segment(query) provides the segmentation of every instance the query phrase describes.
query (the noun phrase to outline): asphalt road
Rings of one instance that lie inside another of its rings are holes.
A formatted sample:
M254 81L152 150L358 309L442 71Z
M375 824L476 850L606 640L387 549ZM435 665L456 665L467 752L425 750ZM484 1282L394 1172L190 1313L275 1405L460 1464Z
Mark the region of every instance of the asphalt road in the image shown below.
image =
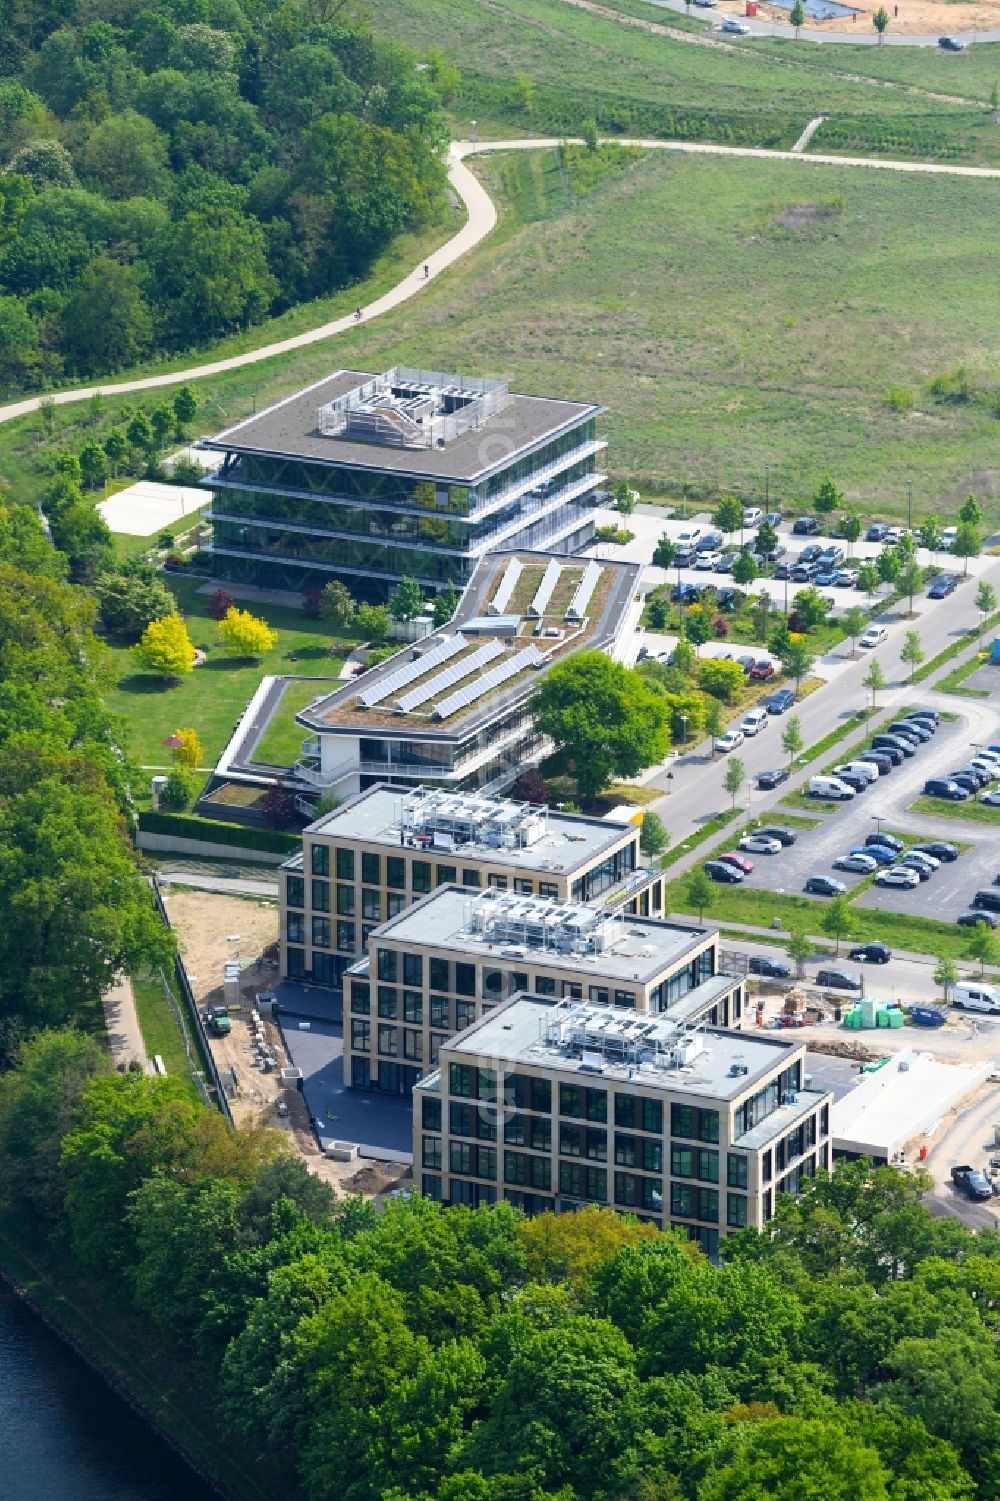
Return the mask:
M759 19L745 20L752 37L779 36L815 43L827 42L831 43L874 46L879 44L879 37L865 16L861 15L855 23L844 17L843 29L833 30L806 25L797 30L791 25ZM892 46L937 47L938 34L917 34L893 33L891 23L884 35L882 44ZM1000 40L1000 29L961 33L967 45L984 41ZM677 13L686 12L685 0L648 0L652 6ZM725 40L729 43L739 40L734 36L726 35ZM956 61L960 62L960 56L956 55Z

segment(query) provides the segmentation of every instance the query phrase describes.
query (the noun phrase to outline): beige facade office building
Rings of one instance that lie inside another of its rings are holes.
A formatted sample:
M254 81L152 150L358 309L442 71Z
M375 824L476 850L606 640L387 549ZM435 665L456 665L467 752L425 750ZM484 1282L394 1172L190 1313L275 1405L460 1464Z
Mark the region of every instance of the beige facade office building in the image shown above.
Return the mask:
M743 1015L744 977L720 973L718 932L632 915L614 915L597 905L491 889L482 891L450 885L441 887L377 929L369 939L369 952L344 974L344 1079L353 1087L405 1094L426 1067L437 1062L443 1044L491 1009L519 991L629 1009L643 1016L669 1012L674 1020L706 1020L714 1025L739 1026Z
M303 850L281 867L281 977L319 985L340 986L344 970L364 954L374 930L444 883L589 903L606 912L629 911L642 916L660 916L663 902L663 876L641 863L638 825L567 813L479 794L380 784L363 792L309 826L303 833Z
M773 1216L776 1194L797 1192L802 1181L831 1165L830 1120L832 1093L806 1088L806 1045L783 1035L724 1031L678 1024L668 1013L655 1017L620 1008L518 994L442 1045L438 1067L423 1077L414 1089L414 1179L424 1193L446 1202L474 1205L506 1198L531 1213L597 1204L636 1214L663 1227L681 1227L713 1257L722 1237L748 1226L760 1228Z

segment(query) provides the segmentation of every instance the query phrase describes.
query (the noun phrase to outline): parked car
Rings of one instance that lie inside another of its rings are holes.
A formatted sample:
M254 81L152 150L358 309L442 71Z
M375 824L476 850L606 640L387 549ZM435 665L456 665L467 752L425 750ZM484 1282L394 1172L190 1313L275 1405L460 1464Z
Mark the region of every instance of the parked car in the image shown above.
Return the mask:
M981 923L993 929L998 926L998 918L991 913L981 910L973 910L960 915L956 920L957 925L967 927L973 927Z
M846 884L834 878L824 875L811 875L805 882L804 889L807 893L833 897L846 891Z
M794 521L791 532L795 535L812 535L819 532L819 523L813 516L800 516Z
M961 788L966 790L971 797L977 795L981 788L981 784L977 776L968 772L961 771L948 774L951 780Z
M718 857L719 861L733 866L740 870L745 875L751 874L754 869L754 862L743 855L736 852L728 852Z
M845 549L834 542L821 550L820 561L834 570L845 558Z
M975 894L970 905L975 909L985 910L995 913L1000 911L1000 892L989 890L979 890Z
M940 861L951 863L958 859L959 851L956 845L943 841L931 841L911 847L915 851L930 854Z
M903 841L896 836L886 831L879 831L866 836L864 843L865 847L880 846L887 848L898 854L902 852L905 847Z
M877 964L885 964L890 962L892 958L892 951L883 943L877 941L853 946L848 953L848 959Z
M738 608L744 597L743 591L733 587L726 587L719 590L717 596L717 603L722 612L731 613Z
M870 784L870 778L855 772L837 770L835 774L836 779L853 789L856 794L864 793Z
M740 884L744 879L744 873L729 863L709 859L702 867L705 872L713 881L723 884Z
M858 645L864 649L871 649L883 643L888 637L888 630L883 626L875 625L870 627L859 640Z
M880 871L875 878L875 884L887 887L910 889L920 884L920 878L917 872L899 867L893 867L887 870Z
M695 553L702 553L708 551L717 551L722 547L724 540L724 534L719 529L710 529L703 532L695 544Z
M715 567L715 571L719 573L731 573L738 553L734 552L724 552L719 555Z
M829 569L821 565L820 570L814 576L813 582L819 587L831 587L835 582L835 573Z
M765 956L753 955L748 958L748 972L761 976L778 979L790 979L792 974L791 966L781 961Z
M793 706L796 700L794 691L788 688L781 688L762 701L771 714L781 714Z
M776 768L759 773L757 780L757 785L760 790L772 790L788 779L790 772L785 768Z
M691 525L678 535L676 543L677 548L686 547L693 550L704 535L704 529L697 525Z
M823 548L818 544L812 543L803 548L799 556L799 562L808 564L818 562L822 554Z
M909 870L916 874L920 883L929 880L933 873L933 869L905 856L893 868L897 870Z
M862 855L871 859L875 864L885 866L891 865L896 860L896 853L890 849L876 844L872 845L866 845L854 846L850 851L850 855Z
M767 837L775 839L784 847L789 847L795 844L797 840L797 833L781 826L768 826L759 830L758 833Z
M716 738L714 745L716 750L723 753L727 753L738 748L744 742L744 736L741 730L733 729L728 731L723 735Z
M942 800L959 801L967 800L970 795L969 790L951 778L930 778L924 785L923 791L924 795ZM987 794L983 801L987 801L992 794Z
M943 530L941 536L942 550L946 551L950 550L955 540L957 533L957 527L953 526L949 526Z
M1000 806L1000 788L992 791L984 793L980 800L981 804L989 806Z
M742 720L739 727L743 732L745 736L753 737L768 726L769 717L767 709L762 707L757 707L748 711Z
M881 776L886 776L891 772L895 765L900 763L903 759L902 754L898 752L898 760L887 750L881 751L871 750L860 753L856 758L860 763L870 763L877 767Z
M878 750L889 748L893 748L901 752L904 757L913 757L915 753L915 743L907 737L896 736L886 733L879 733L872 736L872 748Z
M839 778L823 775L819 775L811 778L808 785L808 794L813 797L831 799L837 801L846 801L854 798L857 791Z
M848 972L836 969L820 969L817 973L815 983L823 987L854 991L860 991L862 987L859 979Z
M752 668L755 664L755 658L749 654L742 654L735 659L743 669L745 674L748 676Z
M873 782L878 780L881 774L878 766L868 761L857 760L839 764L834 766L833 775L840 777L847 775L862 776L866 782Z
M888 534L890 528L885 524L875 522L870 525L867 531L866 536L866 541L879 543L884 541Z
M763 513L761 509L757 507L745 507L743 514L743 526L747 529L759 527L763 519Z
M790 577L793 582L809 583L814 581L819 571L819 565L815 562L801 562L792 569Z
M775 581L787 580L791 578L795 560L787 559L779 563L775 569L773 577Z
M833 861L833 868L863 874L870 874L878 868L878 862L874 857L862 852L853 853L839 857Z
M993 1186L991 1180L982 1172L967 1164L953 1167L951 1175L955 1188L966 1197L975 1200L985 1200L993 1197Z
M915 720L904 719L890 724L889 733L908 735L922 743L926 743L931 739L934 732L930 727Z
M722 32L735 35L744 36L750 35L750 28L742 21L737 18L727 17L723 22L721 26Z
M957 586L957 577L950 574L940 574L932 581L927 592L928 599L940 600L949 596Z
M767 681L775 675L775 670L771 661L767 659L758 659L754 664L750 671L749 676L751 680L760 681Z
M899 542L904 534L905 529L897 527L890 527L887 532L884 541L887 546L896 546Z
M959 37L952 35L945 35L938 38L938 47L942 50L953 52L959 52L965 49L965 42Z
M904 722L911 722L926 727L933 735L937 730L939 721L935 712L921 709L908 712L903 717Z
M748 852L772 855L781 853L782 847L779 841L759 834L753 834L742 837L739 842L739 848Z
M857 584L858 576L856 572L850 569L838 569L833 579L833 584L838 587L854 588Z
M698 598L698 587L688 582L684 582L673 587L670 593L670 601L674 603L688 603Z
M696 552L694 564L695 569L702 571L710 571L715 569L721 557L720 553L710 550L705 550Z
M941 862L935 857L921 850L910 849L900 857L900 864L910 864L914 866L921 865L932 871L939 869Z
M782 518L781 513L777 511L770 511L764 516L764 521L774 529L777 529L781 522Z

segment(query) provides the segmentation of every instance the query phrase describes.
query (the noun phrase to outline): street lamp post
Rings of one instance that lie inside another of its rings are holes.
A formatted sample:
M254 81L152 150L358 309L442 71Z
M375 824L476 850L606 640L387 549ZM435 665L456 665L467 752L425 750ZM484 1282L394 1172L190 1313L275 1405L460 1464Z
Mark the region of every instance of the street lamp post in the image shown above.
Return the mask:
M767 462L765 462L765 510L769 512L769 466Z
M876 833L877 835L881 833L881 825L885 820L884 816L876 815L871 815L876 824Z
M683 602L681 582L681 565L678 561L677 566L678 619L678 631L680 636L683 636Z
M680 717L682 722L682 751L686 751L687 728L689 720L689 715L683 712Z
M908 508L907 515L907 523L908 529L912 531L912 482L908 482L908 489L907 504Z
M477 128L477 121L473 118L470 122L471 128L471 138L473 143L477 143L477 136L476 132Z
M861 998L864 999L865 993L865 959L862 957L860 961L860 972L861 994Z

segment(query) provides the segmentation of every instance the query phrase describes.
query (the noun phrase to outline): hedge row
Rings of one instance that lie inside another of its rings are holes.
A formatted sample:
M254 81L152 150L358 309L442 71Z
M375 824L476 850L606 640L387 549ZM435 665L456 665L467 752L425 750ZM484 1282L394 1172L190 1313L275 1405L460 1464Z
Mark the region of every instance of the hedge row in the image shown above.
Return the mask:
M925 115L903 116L834 116L824 121L813 137L808 148L810 152L821 152L832 149L928 159L954 159L968 157L969 145L962 132L981 128L984 118L982 111L958 111L945 119Z
M274 853L292 853L301 847L301 839L298 835L233 823L203 819L189 814L145 810L139 813L139 831Z

